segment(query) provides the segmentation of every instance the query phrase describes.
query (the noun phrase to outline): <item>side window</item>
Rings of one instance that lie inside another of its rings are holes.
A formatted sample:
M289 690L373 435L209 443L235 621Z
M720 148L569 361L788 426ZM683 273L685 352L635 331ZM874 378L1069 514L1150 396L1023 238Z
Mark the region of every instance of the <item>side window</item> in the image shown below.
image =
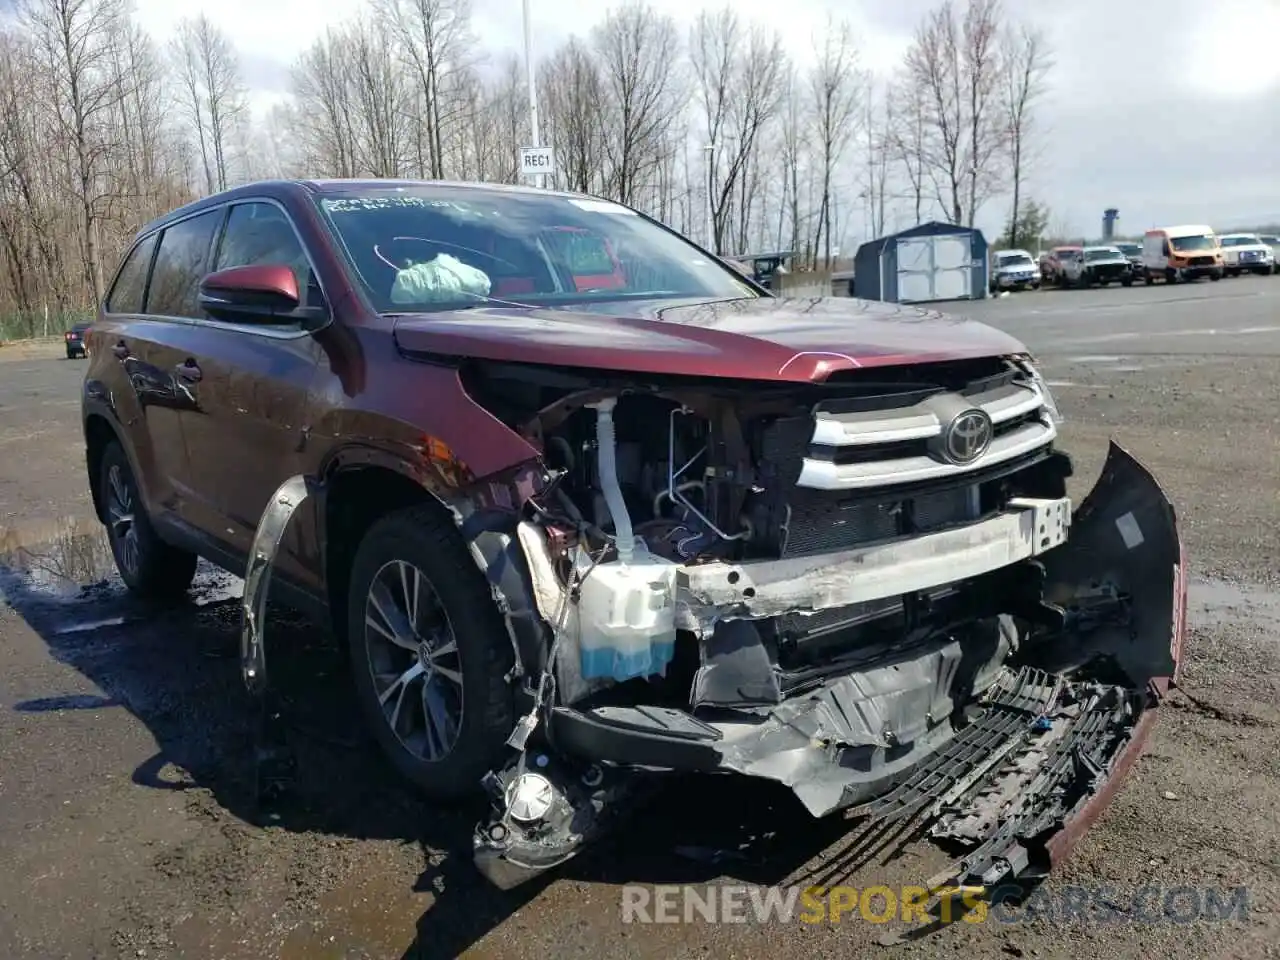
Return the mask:
M210 247L223 215L223 208L218 208L172 225L164 230L153 269L147 297L146 310L147 314L198 319L202 316L198 304L199 283L205 274Z
M1171 253L1169 241L1166 239L1162 241L1161 252L1163 256L1170 256Z
M258 264L281 264L289 266L295 274L303 304L315 305L318 298L318 288L303 246L291 222L279 208L270 203L248 202L232 206L215 262L215 270Z
M148 271L156 242L156 235L154 234L140 241L126 257L119 271L115 282L106 300L105 308L108 313L142 313Z

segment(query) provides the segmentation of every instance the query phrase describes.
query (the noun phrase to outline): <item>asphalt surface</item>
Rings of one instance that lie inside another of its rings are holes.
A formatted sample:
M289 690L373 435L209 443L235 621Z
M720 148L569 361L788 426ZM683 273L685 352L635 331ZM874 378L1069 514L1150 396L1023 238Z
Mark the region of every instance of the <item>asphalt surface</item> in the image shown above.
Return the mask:
M1089 489L1113 436L1153 469L1176 503L1194 578L1184 687L1162 709L1155 737L1114 803L1045 891L1064 898L1084 889L1119 907L1111 921L1024 913L982 924L957 923L901 947L879 944L886 928L850 917L840 924L622 924L624 883L917 885L947 862L940 850L921 840L879 848L843 819L813 822L787 795L752 782L687 780L666 791L622 833L542 882L504 895L491 889L470 866L470 830L478 809L430 809L400 787L359 733L340 661L307 625L285 611L272 612L272 643L300 765L299 797L264 826L256 822L249 771L253 721L235 667L238 580L202 567L189 604L145 609L124 596L88 504L76 399L84 364L60 359L58 346L0 348L0 593L0 762L0 957L181 957L224 958L932 956L997 957L1280 957L1280 589L1280 499L1275 478L1280 457L1280 278L1243 278L1184 286L1014 294L963 311L1020 336L1041 359L1067 421L1062 442L1078 463L1073 497ZM1218 922L1129 909L1138 890L1193 887L1192 898L1245 885L1248 913Z

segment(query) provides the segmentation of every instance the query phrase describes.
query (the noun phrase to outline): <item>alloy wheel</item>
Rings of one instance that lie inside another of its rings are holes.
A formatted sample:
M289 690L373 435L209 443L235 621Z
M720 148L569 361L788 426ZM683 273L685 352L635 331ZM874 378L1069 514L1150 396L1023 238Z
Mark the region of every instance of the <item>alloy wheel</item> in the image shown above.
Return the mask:
M139 547L135 499L130 482L119 464L113 464L108 471L108 483L106 511L110 536L114 554L118 564L126 575L135 575L139 568Z
M368 665L385 721L405 749L423 761L436 762L448 756L456 745L461 727L463 704L462 672L455 633L431 583L417 567L404 560L392 560L381 567L370 584L365 603L365 639Z

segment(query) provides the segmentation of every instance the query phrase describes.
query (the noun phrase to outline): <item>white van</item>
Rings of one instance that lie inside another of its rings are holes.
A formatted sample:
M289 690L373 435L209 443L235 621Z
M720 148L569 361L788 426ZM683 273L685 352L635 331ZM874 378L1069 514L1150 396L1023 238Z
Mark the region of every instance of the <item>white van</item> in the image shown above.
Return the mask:
M1206 276L1214 281L1221 280L1224 274L1222 251L1212 228L1206 225L1185 225L1148 230L1144 236L1142 256L1145 282L1149 285L1159 278L1171 283L1181 280L1186 281Z

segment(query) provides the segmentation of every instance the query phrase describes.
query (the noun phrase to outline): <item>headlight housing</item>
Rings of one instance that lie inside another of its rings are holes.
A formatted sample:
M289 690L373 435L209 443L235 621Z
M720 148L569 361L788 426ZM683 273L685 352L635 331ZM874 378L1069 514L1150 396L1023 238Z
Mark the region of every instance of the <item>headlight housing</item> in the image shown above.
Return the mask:
M1059 426L1065 421L1046 381L1031 357L1025 356L1016 361L1019 368L1026 373L1043 398L1045 407L1054 423Z

